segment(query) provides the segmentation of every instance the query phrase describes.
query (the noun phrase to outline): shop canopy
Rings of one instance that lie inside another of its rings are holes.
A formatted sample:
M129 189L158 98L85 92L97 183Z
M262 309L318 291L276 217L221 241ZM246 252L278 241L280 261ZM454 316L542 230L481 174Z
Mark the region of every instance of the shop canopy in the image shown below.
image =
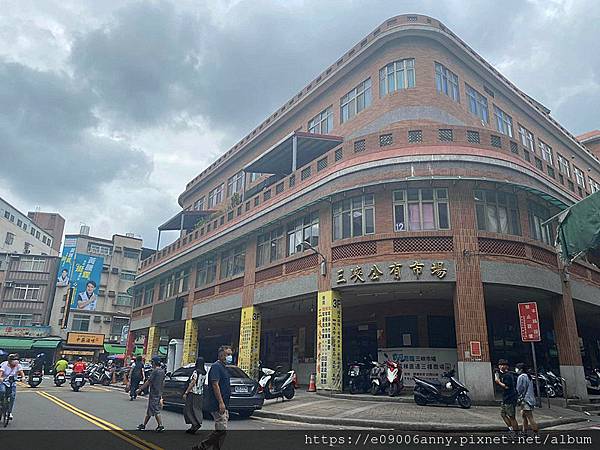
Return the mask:
M37 349L55 349L60 345L62 341L59 339L43 339L41 340L37 340L33 341L32 348Z
M288 175L305 165L316 159L343 142L343 138L339 136L309 133L305 132L293 132L271 147L243 168L246 173L254 173L277 174L283 176Z
M10 350L29 350L32 348L33 340L29 339L7 338L0 338L0 348L7 352Z
M580 201L559 215L558 238L561 248L561 257L567 261L572 261L580 255L586 253L598 253L600 250L600 192L596 192Z
M115 355L124 354L126 350L126 348L124 345L104 344L104 348L105 352L111 355Z

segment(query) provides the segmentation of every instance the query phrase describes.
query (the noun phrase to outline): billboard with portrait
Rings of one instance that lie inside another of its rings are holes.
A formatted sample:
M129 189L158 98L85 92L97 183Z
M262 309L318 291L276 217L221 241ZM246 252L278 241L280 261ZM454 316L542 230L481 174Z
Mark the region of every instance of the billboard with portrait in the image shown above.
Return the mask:
M66 239L64 244L61 258L61 262L59 268L57 278L57 287L68 287L70 284L70 278L75 258L76 243L76 239Z
M70 307L71 310L95 311L98 297L98 288L100 281L103 265L103 257L89 255L76 252L76 239L71 240L67 239L63 248L60 267L57 278L57 287L73 287L75 290L71 300Z

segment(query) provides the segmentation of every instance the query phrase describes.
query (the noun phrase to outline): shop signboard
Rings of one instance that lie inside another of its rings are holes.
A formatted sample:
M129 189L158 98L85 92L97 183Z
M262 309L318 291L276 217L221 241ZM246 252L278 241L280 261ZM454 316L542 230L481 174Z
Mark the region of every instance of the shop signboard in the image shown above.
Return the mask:
M539 342L541 338L539 319L537 306L537 302L518 303L519 318L521 334L521 338L523 342Z
M104 346L104 334L86 333L72 332L68 332L67 337L67 345L87 346L100 347Z
M441 375L448 370L455 369L457 365L457 348L434 348L402 347L400 348L379 348L378 353L379 362L382 362L386 360L384 353L387 353L390 358L401 363L403 372L405 386L414 386L414 376L426 379L437 379L441 380Z
M4 325L0 325L0 336L21 337L46 337L50 335L51 327L49 326L20 326Z

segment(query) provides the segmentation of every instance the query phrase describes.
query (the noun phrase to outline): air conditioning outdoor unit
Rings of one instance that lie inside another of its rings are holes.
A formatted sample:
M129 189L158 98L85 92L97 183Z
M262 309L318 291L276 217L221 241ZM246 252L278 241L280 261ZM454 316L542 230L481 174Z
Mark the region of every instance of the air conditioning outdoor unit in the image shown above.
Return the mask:
M14 286L14 282L12 281L6 281L5 283L5 287L8 288L12 288Z
M117 267L113 267L111 270L112 275L113 274L117 274L119 273L119 269Z
M94 316L93 322L96 323L100 323L101 321L101 316Z
M104 323L110 323L111 321L111 317L104 317L103 320Z

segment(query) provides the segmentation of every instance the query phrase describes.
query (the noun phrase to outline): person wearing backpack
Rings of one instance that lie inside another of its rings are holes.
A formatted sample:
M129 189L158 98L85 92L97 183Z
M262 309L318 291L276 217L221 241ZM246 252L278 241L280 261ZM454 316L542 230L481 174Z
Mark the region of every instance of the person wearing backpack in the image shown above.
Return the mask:
M186 430L186 433L195 434L196 431L201 428L203 416L202 410L203 396L203 392L206 375L205 363L204 358L198 357L195 364L195 368L190 378L188 387L183 394L183 397L185 401L184 414L185 423L190 425L190 428Z
M526 433L529 427L534 433L538 433L539 428L534 418L533 413L536 403L536 398L534 392L534 384L531 376L528 372L527 366L523 363L518 363L515 370L518 375L517 382L518 401L520 405L523 419L523 432Z
M130 400L136 399L137 395L137 390L140 384L145 381L143 366L144 367L141 354L136 357L134 364L131 367L128 377L128 387L130 396Z

